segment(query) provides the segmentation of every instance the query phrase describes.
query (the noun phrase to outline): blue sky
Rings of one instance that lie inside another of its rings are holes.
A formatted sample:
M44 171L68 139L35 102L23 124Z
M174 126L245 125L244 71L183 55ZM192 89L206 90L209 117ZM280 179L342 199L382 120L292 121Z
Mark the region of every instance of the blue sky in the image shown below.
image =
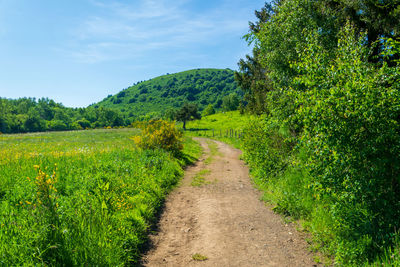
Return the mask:
M83 107L101 100L109 94L114 94L138 81L146 80L168 73L172 73L197 68L226 68L237 69L237 61L251 51L241 37L248 32L248 21L255 21L254 10L262 7L265 1L257 0L125 0L0 0L0 97L12 98L27 97L48 97L69 107Z

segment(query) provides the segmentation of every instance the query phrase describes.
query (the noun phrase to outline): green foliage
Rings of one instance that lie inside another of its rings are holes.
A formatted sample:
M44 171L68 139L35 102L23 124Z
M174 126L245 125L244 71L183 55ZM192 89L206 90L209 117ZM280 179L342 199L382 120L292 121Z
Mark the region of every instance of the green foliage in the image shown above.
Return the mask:
M97 104L101 107L113 108L120 111L124 110L123 114L132 121L142 119L141 117L151 112L156 112L158 115L168 119L170 114L166 114L165 110L178 109L185 103L188 102L196 103L200 112L210 104L217 109L221 108L222 98L232 93L236 93L240 99L243 94L234 79L234 72L229 69L195 69L178 73L165 75L146 81L140 82L120 92L124 92L124 94L119 96L120 103L114 103L115 97L108 97Z
M214 108L212 104L210 104L203 110L202 115L203 116L207 116L212 115L216 113Z
M175 117L176 120L179 121L183 122L183 129L186 130L186 122L189 121L199 119L201 119L201 114L198 112L197 105L192 103L186 103L176 112Z
M290 143L281 132L279 123L270 120L266 123L258 118L249 121L248 125L244 129L244 133L242 141L242 147L245 152L244 157L251 165L255 172L254 175L258 177L265 177L265 179L280 175L285 169L288 164L289 156L291 149Z
M266 97L268 91L272 90L272 84L269 80L267 75L265 75L265 69L261 65L258 58L259 54L256 49L253 52L253 56L246 55L246 60L240 59L239 64L239 71L235 72L235 79L244 92L244 99L247 103L246 108L251 113L260 115L268 111L267 108ZM241 102L241 110L245 109L244 108Z
M120 266L137 264L150 227L155 222L156 214L161 208L163 199L179 179L182 173L181 164L192 161L199 153L199 146L192 141L185 142L185 148L182 155L188 160L173 158L170 153L160 150L137 151L129 138L139 131L133 129L97 130L69 132L56 132L41 134L7 135L3 134L0 139L0 247L0 264L6 266L29 266L38 265L55 266L61 263L70 266L90 265L97 266Z
M378 256L383 251L393 259L391 244L395 241L399 224L399 139L400 98L399 91L399 19L400 3L396 1L317 1L292 0L272 2L256 13L258 20L255 24L250 24L250 33L244 37L254 45L253 56L240 61L236 78L246 93L245 98L249 103L247 109L254 113L264 112L265 116L250 123L242 140L245 157L259 186L266 190L265 199L276 204L275 210L288 216L305 220L304 227L313 234L315 247L335 256L335 261L339 264L359 265ZM396 262L386 257L386 262ZM345 22L350 22L344 29Z
M235 93L232 93L227 96L224 96L222 100L222 109L225 111L233 111L238 109L239 105L239 99Z
M175 123L162 120L154 120L147 123L143 123L141 128L142 132L140 136L136 136L132 137L132 138L137 146L142 149L163 149L172 153L177 154L183 149L182 142L182 133L175 127Z
M398 181L399 167L398 156L400 152L400 130L399 126L400 98L398 82L400 78L399 68L389 68L385 63L379 68L368 63L366 50L363 44L365 38L355 39L351 28L347 27L341 34L335 60L327 62L324 58L324 50L316 42L312 42L302 56L303 60L297 65L302 74L297 80L306 86L307 90L303 92L296 92L296 99L299 104L298 113L304 124L304 131L301 141L309 152L307 167L315 180L311 185L318 196L327 196L332 199L331 215L334 219L335 233L340 241L337 256L339 261L352 262L356 256L362 260L380 250L382 245L390 241L392 233L400 226L398 222L399 214L398 197L399 185Z
M312 233L318 248L335 257L335 261L340 264L358 265L374 258L392 243L399 227L399 170L400 139L399 132L400 96L399 92L400 66L390 66L384 62L377 64L370 63L365 34L356 39L357 34L351 26L347 26L339 33L337 48L332 50L324 45L324 40L320 38L320 31L305 32L306 44L304 50L299 50L298 60L289 66L296 74L289 87L284 90L269 93L267 98L274 99L278 96L281 103L274 103L271 114L263 119L250 123L243 138L244 157L249 163L258 184L266 190L265 199L277 204L275 210L291 217L306 220L303 226ZM385 55L392 56L397 52L397 45L390 40L381 42L389 50ZM288 114L283 122L278 114Z
M366 36L365 43L368 47L372 48L368 57L368 61L378 63L385 48L383 46L375 45L374 44L384 38L398 38L400 35L400 2L397 0L374 1L364 0L343 1L329 0L325 0L323 5L326 12L334 15L340 26L343 25L348 21L354 26L357 32L365 32ZM392 59L388 58L386 62L391 65ZM398 55L395 59L399 59Z
M51 131L77 130L79 129L94 128L112 126L121 126L129 124L125 122L121 114L117 111L105 108L80 108L76 109L64 107L63 105L55 102L46 98L36 100L32 98L22 98L15 100L0 98L0 132L7 133L21 133L28 132Z

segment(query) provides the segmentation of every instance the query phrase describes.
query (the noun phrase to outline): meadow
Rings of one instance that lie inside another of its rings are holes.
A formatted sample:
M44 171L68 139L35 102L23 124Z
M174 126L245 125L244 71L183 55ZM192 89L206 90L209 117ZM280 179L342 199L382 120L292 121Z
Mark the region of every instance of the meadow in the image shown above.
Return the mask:
M0 135L0 265L57 265L61 263L65 265L107 265L118 266L137 263L143 247L146 243L148 231L154 222L166 195L179 180L183 172L182 167L197 158L201 152L199 145L190 139L185 139L183 152L178 158L163 150L138 150L130 137L140 134L137 129L109 129L63 132L5 135Z
M241 143L240 140L242 136L243 132L249 120L255 117L254 115L242 114L238 111L230 111L226 112L217 113L212 115L204 116L201 120L187 121L187 130L185 133L186 136L193 136L206 137L222 141L230 144L235 146L235 147L239 148Z

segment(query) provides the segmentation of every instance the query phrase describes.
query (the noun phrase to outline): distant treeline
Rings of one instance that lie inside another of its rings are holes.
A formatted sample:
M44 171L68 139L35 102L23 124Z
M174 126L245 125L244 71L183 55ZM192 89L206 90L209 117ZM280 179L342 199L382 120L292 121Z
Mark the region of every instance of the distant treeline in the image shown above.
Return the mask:
M23 133L28 132L51 131L76 130L90 128L123 126L130 124L130 121L125 120L122 114L118 111L102 107L96 108L92 107L84 108L70 108L66 107L61 104L47 98L42 98L37 100L34 98L21 98L16 100L0 98L0 133Z

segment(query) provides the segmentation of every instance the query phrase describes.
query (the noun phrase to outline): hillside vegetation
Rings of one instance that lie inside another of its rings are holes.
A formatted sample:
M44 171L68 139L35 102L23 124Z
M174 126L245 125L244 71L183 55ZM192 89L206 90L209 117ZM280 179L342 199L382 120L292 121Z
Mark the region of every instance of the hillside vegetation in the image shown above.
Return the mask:
M234 79L234 72L229 69L195 69L178 73L165 75L146 81L140 82L130 87L123 90L115 95L110 95L100 102L94 105L94 107L103 107L117 109L133 120L143 115L151 115L151 113L161 115L165 114L168 109L175 109L179 108L186 102L191 102L198 105L200 111L210 104L217 110L221 108L224 96L234 93L239 96L243 94Z

